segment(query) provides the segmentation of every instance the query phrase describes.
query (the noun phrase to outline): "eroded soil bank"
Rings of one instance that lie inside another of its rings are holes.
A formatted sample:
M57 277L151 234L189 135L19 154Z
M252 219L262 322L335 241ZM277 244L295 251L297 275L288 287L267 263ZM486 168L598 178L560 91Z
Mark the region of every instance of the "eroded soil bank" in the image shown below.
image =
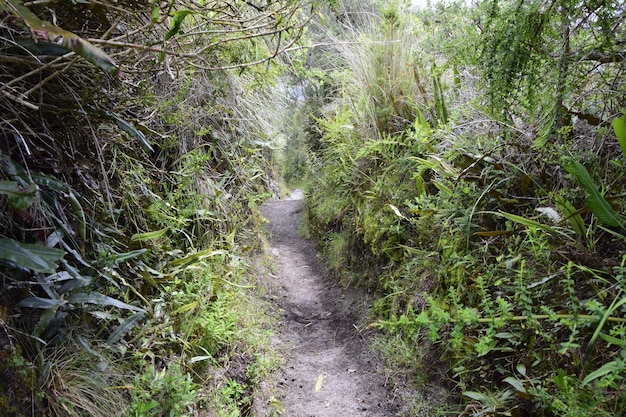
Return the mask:
M272 279L280 288L276 301L281 309L281 326L278 337L286 356L276 394L284 410L283 415L292 417L361 416L396 416L402 408L399 399L393 395L385 378L381 373L382 361L370 348L364 323L367 307L365 299L355 291L345 291L334 282L316 258L316 250L313 243L298 236L299 225L303 204L301 193L295 191L290 199L268 202L262 209L262 213L269 221L268 227L272 252L276 266Z

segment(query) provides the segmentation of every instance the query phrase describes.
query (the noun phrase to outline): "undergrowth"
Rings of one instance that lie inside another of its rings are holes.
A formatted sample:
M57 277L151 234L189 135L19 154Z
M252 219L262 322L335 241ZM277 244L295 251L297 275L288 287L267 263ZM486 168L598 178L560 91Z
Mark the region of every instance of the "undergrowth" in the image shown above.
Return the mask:
M511 22L493 6L524 8L523 2L485 2L482 7L458 11L445 5L413 15L394 3L386 4L372 25L343 29L350 40L337 47L346 68L330 73L342 86L333 106L320 107L323 116L310 120L322 135L311 140L312 159L307 192L308 231L320 241L331 268L346 282L367 286L380 295L372 307L373 326L383 332L381 346L390 356L392 370L402 366L422 388L437 383L451 387L449 401L458 402L465 415L532 416L612 416L625 414L626 324L626 220L623 203L626 145L624 83L619 81L624 68L622 60L602 64L606 79L582 79L580 74L593 63L581 61L545 74L540 85L557 93L548 97L533 95L535 78L524 78L531 71L541 71L556 56L585 46L583 38L567 37L570 50L555 50L553 55L533 50L524 70L516 73L529 92L507 90L506 96L481 95L485 86L504 93L503 68L481 68L486 54L507 54L488 32L481 35L472 22L485 21L495 33ZM573 21L575 12L563 3L561 18L547 10L542 36L571 35L552 30ZM600 35L602 23L575 27L581 33ZM592 94L604 103L602 109L586 99ZM588 115L594 112L602 122L596 126ZM560 106L579 109L565 116ZM615 20L620 34L625 29Z
M26 4L18 0L0 1L2 44L0 48L0 113L0 381L0 414L8 416L148 416L248 415L256 385L276 364L271 352L264 308L251 294L256 283L246 255L258 252L261 220L256 207L278 191L272 165L275 131L268 115L282 105L273 83L282 70L276 56L300 37L311 9L298 2L274 2L262 10L241 2L236 16L221 4L122 2ZM228 29L235 20L241 31Z

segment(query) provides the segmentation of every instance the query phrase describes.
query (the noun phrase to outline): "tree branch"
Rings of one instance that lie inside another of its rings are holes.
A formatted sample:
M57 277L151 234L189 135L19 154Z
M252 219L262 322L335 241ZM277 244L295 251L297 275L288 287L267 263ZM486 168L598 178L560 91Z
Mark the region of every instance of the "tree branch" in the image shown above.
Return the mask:
M611 63L615 63L622 62L626 60L626 51L620 51L608 53L603 52L596 50L592 50L582 59L586 60L595 61L604 64Z

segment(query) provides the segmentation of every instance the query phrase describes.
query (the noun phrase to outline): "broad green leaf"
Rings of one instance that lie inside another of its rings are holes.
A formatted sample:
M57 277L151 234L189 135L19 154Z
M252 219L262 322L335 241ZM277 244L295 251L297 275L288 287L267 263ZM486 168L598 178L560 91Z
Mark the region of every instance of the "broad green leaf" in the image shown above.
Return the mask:
M481 403L485 405L488 405L494 402L493 398L487 395L478 392L468 391L464 391L463 395L480 402Z
M31 175L33 180L39 186L48 188L52 190L66 193L70 192L70 188L67 183L63 182L52 176L46 174L39 173Z
M422 132L426 134L430 134L431 130L431 125L427 122L422 113L419 109L416 109L416 119L414 123L415 130L418 132Z
M161 9L160 8L158 5L155 5L152 10L151 15L153 24L159 21Z
M10 206L17 210L25 210L30 207L34 200L34 197L37 191L37 187L35 183L32 183L26 188L19 187L17 183L13 181L0 181L0 194L8 195L8 201Z
M437 189L449 196L453 196L453 192L451 188L450 188L442 182L441 181L433 180L432 183Z
M422 174L416 173L414 176L416 188L419 196L425 195L427 191L425 182L421 175Z
M585 167L577 161L571 159L562 166L565 170L574 176L587 192L590 196L585 200L588 206L599 222L606 226L626 228L626 221L616 212L599 191Z
M87 293L80 293L72 294L66 297L65 301L69 303L84 304L91 304L103 306L109 306L135 311L144 311L143 309L126 303L116 299L97 292L91 292Z
M522 382L516 378L512 377L508 377L502 380L512 386L515 390L523 393L527 393L527 391Z
M118 342L122 338L136 325L143 319L145 315L145 311L142 311L135 313L114 329L107 340L107 344L112 345Z
M614 119L612 123L613 128L619 144L621 148L625 158L626 158L626 113L620 117Z
M119 75L119 69L112 59L103 51L77 35L38 18L28 7L24 6L22 0L0 0L0 6L9 13L23 21L37 38L39 40L56 44L68 50L74 52L89 62L111 74L115 75Z
M19 266L37 272L53 273L58 267L58 262L62 259L66 252L62 250L48 247L36 244L28 244L20 243L12 239L0 238L0 259L7 260L13 262Z
M182 10L180 11L173 12L172 19L170 22L170 29L166 35L165 38L166 41L177 34L180 30L182 24L185 18L189 15L195 13L190 10Z

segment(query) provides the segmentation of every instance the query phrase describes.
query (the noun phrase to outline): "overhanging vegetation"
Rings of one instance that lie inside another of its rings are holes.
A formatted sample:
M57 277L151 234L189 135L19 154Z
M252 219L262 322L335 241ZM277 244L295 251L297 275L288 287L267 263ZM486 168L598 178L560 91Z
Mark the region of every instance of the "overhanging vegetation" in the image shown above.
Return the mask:
M343 19L333 35L341 39L334 50L342 57L340 64L324 71L327 88L323 101L313 94L305 103L317 113L304 121L313 134L301 143L310 150L307 201L310 232L321 242L330 266L347 283L369 286L380 294L373 308L375 326L385 332L379 346L390 356L396 373L400 364L424 387L436 376L450 385L452 402L459 402L467 415L622 416L626 409L623 373L626 353L625 298L626 239L624 197L625 154L623 125L626 115L623 51L625 33L623 5L580 1L523 2L489 0L470 7L455 3L441 4L413 14L399 2L381 2L378 14L345 1Z

